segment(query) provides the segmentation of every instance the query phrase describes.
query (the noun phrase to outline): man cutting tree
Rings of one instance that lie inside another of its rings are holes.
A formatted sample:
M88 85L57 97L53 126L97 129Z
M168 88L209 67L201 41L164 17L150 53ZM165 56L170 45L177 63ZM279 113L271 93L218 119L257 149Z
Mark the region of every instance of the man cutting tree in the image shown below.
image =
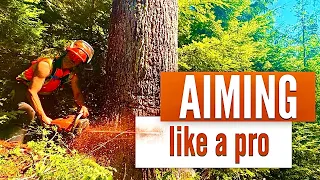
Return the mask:
M75 101L79 107L83 117L87 117L89 114L87 107L84 104L84 100L80 89L78 85L78 78L76 74L71 70L75 67L82 63L88 63L91 61L94 51L90 44L82 40L78 40L73 42L71 46L67 47L66 51L63 55L59 57L54 59L46 58L38 58L37 60L33 61L31 66L26 70L19 75L16 79L19 81L21 81L28 86L27 91L27 97L39 118L40 121L45 124L51 124L52 119L46 115L45 111L44 111L38 94L43 95L49 94L60 87L62 84L70 82L72 89Z

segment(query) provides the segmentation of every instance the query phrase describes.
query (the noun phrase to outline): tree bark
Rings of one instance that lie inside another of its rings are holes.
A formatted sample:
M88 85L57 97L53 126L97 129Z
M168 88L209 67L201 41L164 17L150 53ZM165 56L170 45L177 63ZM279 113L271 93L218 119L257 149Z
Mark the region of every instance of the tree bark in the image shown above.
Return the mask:
M156 116L160 115L160 73L163 71L178 71L177 59L178 37L177 39L178 27L178 9L177 0L114 0L112 6L111 23L108 44L108 49L105 62L104 99L100 99L104 103L102 106L103 112L100 114L105 114L106 118L126 125L131 128L134 128L134 116ZM134 169L133 176L128 170L127 165L126 177L135 176L131 179L141 179L138 174L143 174L143 179L154 179L154 172L150 169L143 169L145 170ZM134 159L134 151L132 155Z
M112 5L111 24L108 47L106 66L106 102L104 109L110 117L110 114L118 116L122 114L128 114L128 112L123 112L129 110L130 114L142 116L149 115L159 115L160 103L160 71L177 71L177 29L178 25L177 12L177 4L176 0L143 0L139 1L133 0L114 0Z

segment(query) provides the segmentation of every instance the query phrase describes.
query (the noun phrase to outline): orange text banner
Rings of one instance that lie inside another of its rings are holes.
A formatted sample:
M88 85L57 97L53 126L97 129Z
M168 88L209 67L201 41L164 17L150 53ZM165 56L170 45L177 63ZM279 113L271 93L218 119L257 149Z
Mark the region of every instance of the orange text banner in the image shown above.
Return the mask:
M315 73L311 72L227 72L223 73L215 72L161 72L161 121L206 121L210 120L215 121L222 121L226 120L231 121L298 121L311 122L315 121Z

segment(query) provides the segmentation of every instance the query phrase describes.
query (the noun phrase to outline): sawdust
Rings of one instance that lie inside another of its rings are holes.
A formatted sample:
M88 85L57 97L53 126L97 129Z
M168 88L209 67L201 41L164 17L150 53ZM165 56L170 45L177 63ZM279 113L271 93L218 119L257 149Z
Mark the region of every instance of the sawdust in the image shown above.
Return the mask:
M141 169L135 169L135 133L131 133L134 131L134 127L128 128L130 127L125 126L110 124L104 124L92 126L83 131L81 135L76 138L71 144L71 148L77 149L81 153L87 154L93 156L100 165L106 166L110 166L116 169L117 171L114 175L114 179L123 179L123 177L130 177L134 179L142 179L142 173Z

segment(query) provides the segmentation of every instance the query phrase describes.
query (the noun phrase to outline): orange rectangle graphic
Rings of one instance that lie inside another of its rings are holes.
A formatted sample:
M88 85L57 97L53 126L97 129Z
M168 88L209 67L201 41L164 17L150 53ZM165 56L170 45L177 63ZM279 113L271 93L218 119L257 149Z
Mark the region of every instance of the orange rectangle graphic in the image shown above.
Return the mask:
M161 121L206 121L210 120L215 121L296 121L312 122L316 120L315 105L315 73L311 72L226 72L222 73L218 72L161 72L161 109L160 113Z

